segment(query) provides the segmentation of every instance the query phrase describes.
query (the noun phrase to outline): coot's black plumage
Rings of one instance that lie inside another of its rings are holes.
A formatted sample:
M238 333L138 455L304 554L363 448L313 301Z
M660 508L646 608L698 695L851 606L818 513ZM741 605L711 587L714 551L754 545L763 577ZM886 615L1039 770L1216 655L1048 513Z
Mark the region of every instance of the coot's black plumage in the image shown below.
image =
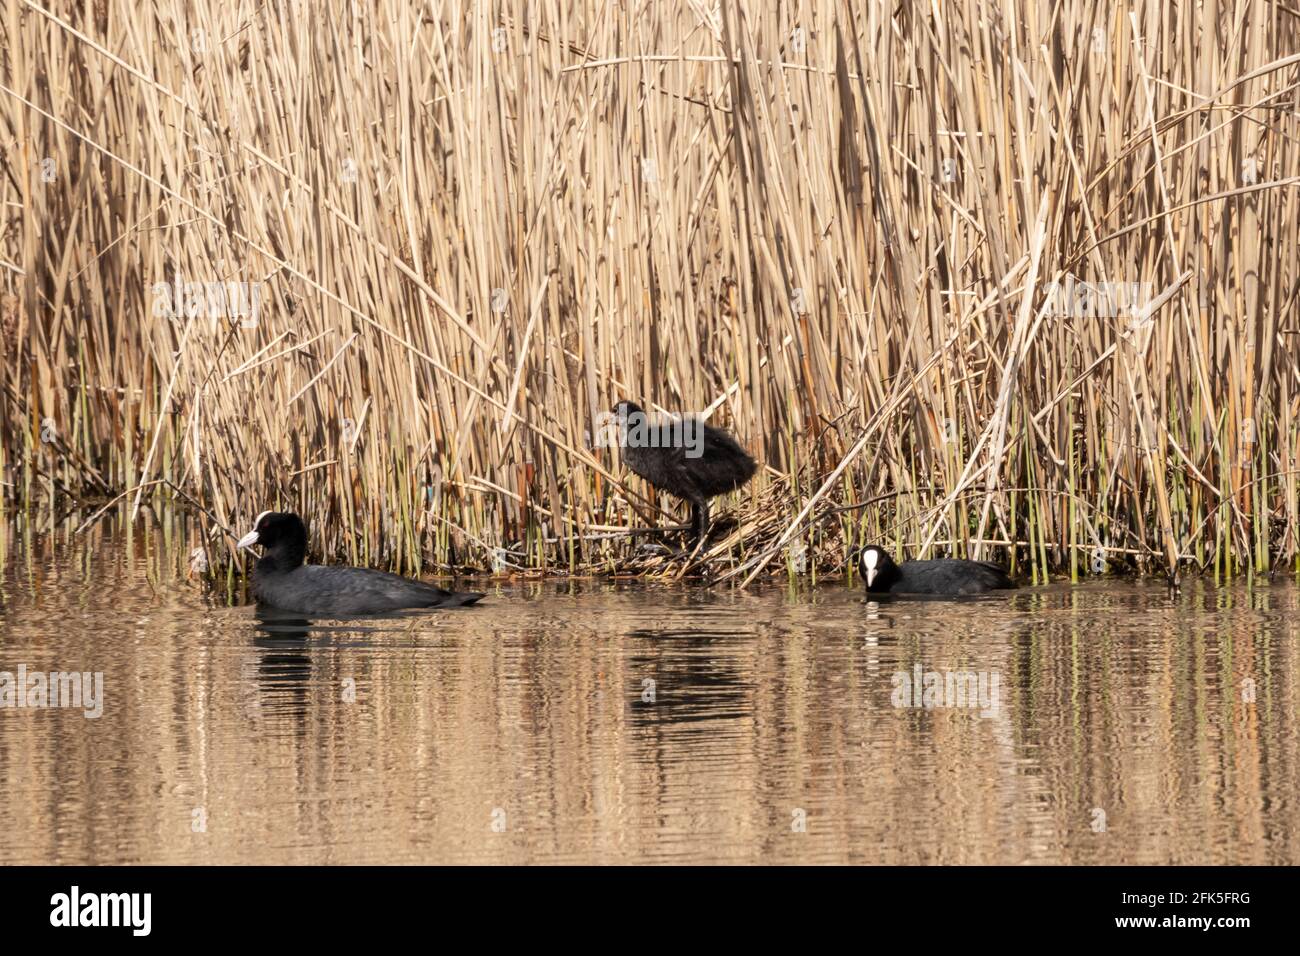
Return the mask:
M694 419L650 420L640 406L624 400L613 409L620 422L620 450L627 467L657 488L691 503L692 509L692 534L697 539L706 533L709 522L709 499L737 489L753 477L757 468L755 461L728 432Z
M1017 586L1000 566L991 562L952 559L914 560L896 564L888 553L876 546L868 546L859 551L858 560L868 594L966 595L1001 589L1015 589Z
M240 548L261 544L265 549L252 574L253 594L260 606L307 615L326 616L348 616L380 613L409 608L449 607L472 605L484 596L480 593L449 592L433 585L381 571L346 567L330 567L304 564L307 546L306 526L297 514L265 512L255 521L255 529L238 542Z

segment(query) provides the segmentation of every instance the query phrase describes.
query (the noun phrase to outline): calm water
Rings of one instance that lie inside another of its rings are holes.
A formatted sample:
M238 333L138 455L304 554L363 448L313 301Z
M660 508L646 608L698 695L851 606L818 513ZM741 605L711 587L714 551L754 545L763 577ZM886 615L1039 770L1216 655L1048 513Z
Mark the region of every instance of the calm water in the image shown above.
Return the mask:
M821 863L1300 863L1297 590L1294 585L1189 589L1173 603L1158 585L1116 582L1026 590L981 601L869 604L838 580L805 589L749 592L554 582L494 588L481 608L355 623L260 622L252 607L214 607L160 556L156 540L5 540L0 589L0 671L102 671L103 716L62 709L0 709L0 863L816 862ZM996 707L894 707L899 686L912 687L916 664L925 672L971 671Z

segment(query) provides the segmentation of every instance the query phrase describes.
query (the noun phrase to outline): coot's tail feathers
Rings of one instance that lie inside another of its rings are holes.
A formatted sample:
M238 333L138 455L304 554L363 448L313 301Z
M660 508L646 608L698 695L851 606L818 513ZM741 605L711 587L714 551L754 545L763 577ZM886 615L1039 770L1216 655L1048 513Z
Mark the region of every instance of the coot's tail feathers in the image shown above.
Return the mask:
M705 424L703 456L689 464L693 480L708 497L726 493L742 486L752 478L757 469L757 463L728 432Z
M1009 577L1004 568L994 562L982 561L970 562L977 565L983 572L980 583L985 588L990 590L1017 589L1018 585Z
M445 608L467 606L473 605L484 597L484 593L474 592L452 592L426 582L410 582L420 587L423 600L416 602L416 606L420 606L432 608Z
M1018 585L1011 579L1003 567L993 562L983 561L977 563L985 567L989 572L990 587L994 589L1017 589Z

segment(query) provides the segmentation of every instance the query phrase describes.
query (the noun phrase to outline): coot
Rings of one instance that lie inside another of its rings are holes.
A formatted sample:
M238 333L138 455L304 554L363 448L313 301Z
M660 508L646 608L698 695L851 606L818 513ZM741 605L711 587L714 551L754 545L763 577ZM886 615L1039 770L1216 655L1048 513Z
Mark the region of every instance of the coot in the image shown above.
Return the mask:
M975 594L998 589L1015 589L1017 586L1000 566L990 562L953 559L914 560L896 564L888 553L878 546L866 546L859 552L858 561L868 593L876 594L961 595Z
M260 606L314 616L347 616L380 613L408 608L449 607L475 604L484 594L450 592L429 584L381 571L346 567L331 567L303 564L307 547L307 530L300 517L293 513L262 512L255 522L255 529L238 541L238 549L260 544L265 549L252 574L253 594Z
M692 534L697 540L706 533L709 522L709 499L737 489L751 479L757 468L755 461L729 433L690 417L651 420L639 405L629 401L621 401L613 409L619 420L619 440L622 457L628 468L657 488L690 503L692 507Z

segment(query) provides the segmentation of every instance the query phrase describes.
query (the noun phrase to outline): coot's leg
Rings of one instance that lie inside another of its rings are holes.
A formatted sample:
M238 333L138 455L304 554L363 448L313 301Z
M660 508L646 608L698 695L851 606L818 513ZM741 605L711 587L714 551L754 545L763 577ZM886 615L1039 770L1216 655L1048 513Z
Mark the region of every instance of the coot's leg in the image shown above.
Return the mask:
M706 536L709 523L709 507L707 499L701 498L692 502L692 525L693 537L697 542Z

